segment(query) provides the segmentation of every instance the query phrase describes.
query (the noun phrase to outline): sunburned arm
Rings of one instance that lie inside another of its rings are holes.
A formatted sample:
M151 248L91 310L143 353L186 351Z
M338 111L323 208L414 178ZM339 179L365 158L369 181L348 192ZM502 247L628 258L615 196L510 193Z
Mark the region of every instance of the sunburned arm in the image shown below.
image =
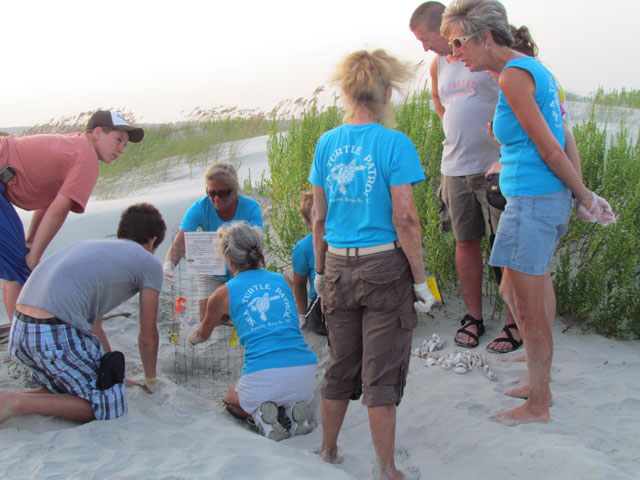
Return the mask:
M299 274L294 271L293 274L293 278L292 287L296 304L297 306L298 314L302 315L306 313L307 303L307 282L308 276Z
M157 317L159 292L153 288L145 287L140 292L140 328L138 338L139 349L145 377L151 379L156 378L156 370L159 339L159 335L157 327Z
M26 246L30 249L34 239L35 235L45 213L47 209L40 209L35 211L34 210L31 220L27 233L26 238Z
M438 76L438 57L433 59L433 60L430 66L430 73L432 82L431 91L432 98L434 105L434 107L440 118L442 121L444 115L445 109L441 102L439 97Z
M397 186L391 186L392 207L393 211L392 216L393 224L396 230L399 242L409 262L415 285L425 282L424 266L423 261L422 252L421 231L419 217L414 203L411 183Z
M313 185L313 243L315 255L315 266L316 272L323 272L325 268L326 253L328 246L324 239L326 232L325 222L328 208L324 188Z
M221 324L224 317L229 315L229 291L226 285L222 285L214 291L207 301L207 305L206 312L201 324L195 332L204 340L208 339L211 335L215 327Z
M33 225L29 229L29 234L27 238L27 242L32 239L30 251L25 258L28 269L33 270L39 262L42 255L53 238L57 233L63 224L74 203L71 199L59 193L44 213L35 213L40 217L33 232Z
M542 158L555 175L573 192L574 196L584 202L585 207L590 208L592 202L589 191L583 184L579 168L577 169L551 131L534 99L535 84L531 75L524 70L517 68L508 68L500 75L500 88L502 92L526 133L536 146Z
M110 352L111 348L107 338L106 334L103 329L102 324L103 318L99 317L95 322L93 328L93 333L100 341L105 352Z
M571 162L578 175L582 178L581 162L576 142L570 130L564 125L565 141L565 152L567 156Z
M171 245L168 250L165 258L165 262L171 261L174 266L178 264L185 253L185 239L184 230L179 229Z

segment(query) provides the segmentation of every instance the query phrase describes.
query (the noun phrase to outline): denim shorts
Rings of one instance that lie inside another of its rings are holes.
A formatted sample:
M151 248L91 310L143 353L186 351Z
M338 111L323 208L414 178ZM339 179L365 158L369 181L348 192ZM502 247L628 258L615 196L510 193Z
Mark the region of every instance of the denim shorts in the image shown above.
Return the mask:
M507 197L507 202L505 210L500 218L495 241L489 261L491 266L506 267L530 275L544 275L550 264L556 247L561 237L566 233L571 210L571 191L566 189L561 191L546 194L527 196Z

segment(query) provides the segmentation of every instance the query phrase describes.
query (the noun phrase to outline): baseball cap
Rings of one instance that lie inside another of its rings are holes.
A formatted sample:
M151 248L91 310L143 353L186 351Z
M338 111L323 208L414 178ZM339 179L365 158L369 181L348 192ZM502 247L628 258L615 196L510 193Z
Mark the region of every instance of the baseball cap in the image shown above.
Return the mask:
M130 126L119 112L114 111L98 110L90 118L87 125L87 131L91 131L96 127L109 127L118 130L122 130L128 132L130 142L137 143L143 139L144 135L144 131L142 128Z

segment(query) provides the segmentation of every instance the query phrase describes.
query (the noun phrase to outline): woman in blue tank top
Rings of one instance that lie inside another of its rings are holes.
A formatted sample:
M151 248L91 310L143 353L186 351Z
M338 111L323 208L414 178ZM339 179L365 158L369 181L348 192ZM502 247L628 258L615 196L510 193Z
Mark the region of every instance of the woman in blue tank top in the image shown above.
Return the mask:
M552 256L559 239L566 232L571 209L571 193L578 200L581 217L605 224L614 217L607 202L588 190L582 182L579 156L569 158L564 150L565 138L556 83L550 72L537 61L511 48L513 43L504 6L496 0L455 0L444 12L441 31L450 41L454 56L461 61L472 71L488 71L499 75L500 95L493 122L493 131L501 147L501 162L504 166L500 175L500 187L508 202L501 217L489 264L505 268L499 292L514 315L525 345L528 374L519 386L507 391L507 395L527 399L523 406L494 415L493 420L508 425L531 422L548 422L552 397L549 385L553 346L551 327L555 319L555 295L549 269Z
M280 440L294 434L309 433L316 425L309 405L314 398L316 356L307 346L300 331L296 306L289 279L278 273L264 270L263 235L260 227L251 227L245 222L235 222L218 230L221 251L233 275L232 279L214 291L207 301L206 312L201 325L190 334L189 341L194 345L206 341L226 316L230 317L245 350L243 371L240 379L230 387L223 400L229 412L240 418L252 418L261 433L275 440Z

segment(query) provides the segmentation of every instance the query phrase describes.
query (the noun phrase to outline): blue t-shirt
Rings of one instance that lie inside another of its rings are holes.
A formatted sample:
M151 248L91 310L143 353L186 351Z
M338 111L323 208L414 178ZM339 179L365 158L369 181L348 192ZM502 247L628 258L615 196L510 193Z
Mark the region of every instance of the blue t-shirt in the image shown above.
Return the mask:
M416 149L411 141L405 134L385 127L377 122L361 125L343 125L322 135L317 144L309 178L313 185L324 188L328 205L325 241L333 247L360 247L380 245L397 240L397 234L392 222L392 203L390 187L408 184L414 185L426 179Z
M228 223L236 221L247 221L250 226L258 226L263 229L262 215L259 204L253 199L244 195L239 195L235 216L230 221L223 221L219 216L214 206L208 196L197 201L188 209L183 218L180 228L184 231L193 232L198 230L215 232L221 226Z
M315 272L315 258L313 246L313 234L309 234L294 245L291 256L292 258L292 265L294 272L300 275L308 276L310 285L309 294L309 299L313 299L316 295L316 291L314 286Z
M294 296L285 279L281 274L261 269L241 272L226 283L229 293L229 312L240 341L245 349L243 375L266 369L311 365L318 363L316 356L308 347L300 331Z
M234 217L228 221L223 221L219 216L214 206L208 196L197 201L189 207L183 218L180 229L187 232L194 232L199 229L206 232L216 232L220 226L237 221L245 221L251 226L257 226L263 229L263 224L261 211L258 202L251 198L244 195L239 195L237 207ZM227 265L226 270L227 274L216 276L227 281L232 277Z
M493 123L493 132L501 146L501 162L504 166L500 174L500 188L505 196L537 195L560 191L567 188L564 184L550 169L540 155L538 149L521 126L515 114L509 105L502 92L500 92ZM541 64L529 56L509 61L503 70L510 68L520 68L530 73L535 81L534 99L552 133L564 149L565 139L557 85L551 73Z

